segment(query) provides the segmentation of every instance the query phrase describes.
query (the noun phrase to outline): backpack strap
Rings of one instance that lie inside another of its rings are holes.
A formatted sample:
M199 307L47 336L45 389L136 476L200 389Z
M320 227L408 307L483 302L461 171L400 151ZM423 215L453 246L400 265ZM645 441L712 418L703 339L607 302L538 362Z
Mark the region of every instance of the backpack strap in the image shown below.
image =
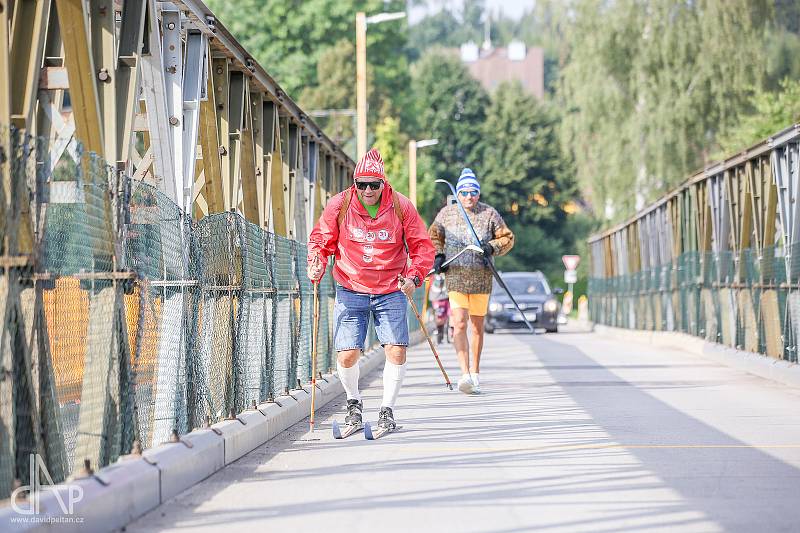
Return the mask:
M393 206L396 215L400 221L402 226L404 222L404 216L397 192L393 190L392 195Z
M341 227L341 225L345 217L346 213L349 208L351 202L352 196L352 191L348 189L345 193L337 218L337 227Z

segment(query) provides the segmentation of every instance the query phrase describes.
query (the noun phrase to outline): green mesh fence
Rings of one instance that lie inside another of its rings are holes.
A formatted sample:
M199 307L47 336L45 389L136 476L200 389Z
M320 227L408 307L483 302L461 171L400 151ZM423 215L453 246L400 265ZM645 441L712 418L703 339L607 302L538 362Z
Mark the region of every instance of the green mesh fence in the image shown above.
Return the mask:
M16 481L27 485L29 454L41 454L54 481L61 481L89 461L92 467L107 465L138 446L148 448L266 401L310 381L312 364L313 287L305 275L307 245L268 233L233 213L214 214L194 223L160 190L144 182L133 182L73 142L49 143L0 130L0 173L10 179L10 189L0 188L0 243L4 268L0 277L0 306L4 311L4 326L0 331L0 372L13 378L0 380L0 498L8 496ZM318 372L335 369L333 313L335 286L329 269L319 286ZM379 345L370 327L367 350ZM419 329L414 316L409 312L410 329ZM422 307L421 289L416 294L417 305Z
M773 358L797 362L797 340L800 335L800 288L797 283L800 272L792 272L793 285L787 284L787 251L780 247L768 247L760 251L749 248L738 253L729 251L716 253L687 252L672 263L632 274L610 278L590 278L589 283L589 311L593 322L624 328L659 331L679 331L742 350L760 353Z

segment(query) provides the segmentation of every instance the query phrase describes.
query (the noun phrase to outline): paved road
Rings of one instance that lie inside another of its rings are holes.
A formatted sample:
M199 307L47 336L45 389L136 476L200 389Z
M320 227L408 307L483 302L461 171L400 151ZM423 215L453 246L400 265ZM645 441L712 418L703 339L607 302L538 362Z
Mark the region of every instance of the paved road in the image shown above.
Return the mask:
M552 335L496 334L488 337L482 377L483 396L469 396L445 390L431 356L422 346L412 349L407 381L395 412L404 429L380 441L333 441L329 429L332 418L343 418L342 401L327 406L320 419L319 441L305 441L305 421L129 526L128 531L181 531L342 532L409 531L463 532L584 531L798 531L800 525L800 392L676 350L660 350L586 333ZM367 417L376 418L380 392L380 371L363 380ZM445 347L442 354L454 379L457 375L454 352Z

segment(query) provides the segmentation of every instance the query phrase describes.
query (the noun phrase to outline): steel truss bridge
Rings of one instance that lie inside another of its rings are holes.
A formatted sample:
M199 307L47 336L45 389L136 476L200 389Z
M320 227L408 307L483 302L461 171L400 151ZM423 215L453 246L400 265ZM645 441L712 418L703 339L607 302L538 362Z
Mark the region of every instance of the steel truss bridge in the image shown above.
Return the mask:
M306 237L325 202L348 182L355 164L279 86L199 0L0 0L0 125L4 125L1 145L0 236L2 243L0 297L0 499L27 479L29 454L42 456L54 480L113 462L117 458L235 414L309 381L310 289L304 274ZM322 285L321 369L331 368L329 327L332 284Z
M619 327L660 331L680 331L750 352L758 352L774 358L797 362L797 348L800 337L800 255L797 244L800 234L800 126L794 125L724 161L698 172L677 189L625 222L591 238L590 308L593 321Z

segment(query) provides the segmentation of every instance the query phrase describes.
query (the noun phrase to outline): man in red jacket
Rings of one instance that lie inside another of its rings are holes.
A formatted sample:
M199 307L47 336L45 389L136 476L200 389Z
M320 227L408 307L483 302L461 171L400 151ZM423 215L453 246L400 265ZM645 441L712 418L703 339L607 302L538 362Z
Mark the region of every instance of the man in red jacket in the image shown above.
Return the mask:
M359 376L358 360L364 347L370 312L373 316L376 333L385 350L386 360L383 373L383 397L379 417L379 426L396 428L392 410L401 386L406 367L406 348L409 342L406 295L411 296L432 266L435 250L424 224L410 200L392 189L385 178L383 161L377 150L372 148L355 166L353 186L331 198L309 237L308 250L308 275L312 282L318 282L324 273L329 256L335 256L333 275L337 283L334 317L335 323L334 342L337 353L337 370L347 395L347 424L361 425L363 406L358 386Z

